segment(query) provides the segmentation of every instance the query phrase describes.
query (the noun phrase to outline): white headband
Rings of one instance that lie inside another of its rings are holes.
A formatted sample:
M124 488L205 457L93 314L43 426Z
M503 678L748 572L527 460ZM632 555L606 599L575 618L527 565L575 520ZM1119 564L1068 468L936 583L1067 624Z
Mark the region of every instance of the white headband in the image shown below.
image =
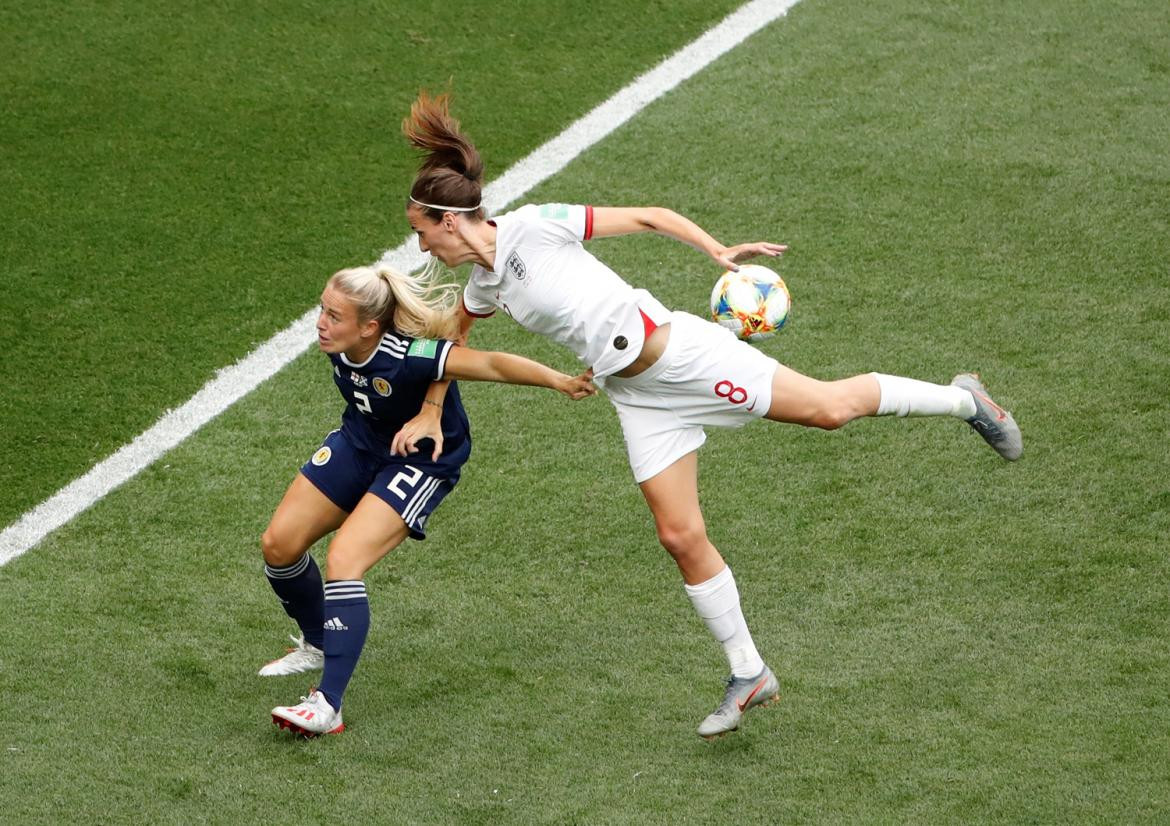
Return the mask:
M473 212L480 209L481 204L471 207L460 207L436 205L420 201L409 195L409 200L417 205L446 212L446 211L455 212Z

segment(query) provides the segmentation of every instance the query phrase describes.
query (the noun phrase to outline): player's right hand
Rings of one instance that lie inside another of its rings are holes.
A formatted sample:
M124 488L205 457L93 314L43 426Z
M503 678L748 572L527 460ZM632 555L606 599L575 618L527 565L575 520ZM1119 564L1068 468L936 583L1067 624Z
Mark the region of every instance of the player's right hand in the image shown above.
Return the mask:
M430 460L437 461L442 452L443 444L443 436L440 417L428 413L424 411L403 425L393 438L390 447L391 454L405 456L413 454L418 452L418 443L426 439L432 439L434 443L434 449Z
M781 255L788 250L787 245L768 242L753 242L741 244L726 248L721 255L714 256L717 263L721 266L732 271L738 271L738 264L759 256L776 257Z
M562 387L558 389L573 400L579 400L596 394L598 388L592 383L593 371L591 367L575 377L566 376Z

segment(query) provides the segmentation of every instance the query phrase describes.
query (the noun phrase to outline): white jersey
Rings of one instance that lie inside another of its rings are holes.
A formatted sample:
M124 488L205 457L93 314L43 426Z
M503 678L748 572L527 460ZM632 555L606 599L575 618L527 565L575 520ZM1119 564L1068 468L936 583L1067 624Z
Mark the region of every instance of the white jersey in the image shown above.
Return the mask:
M494 272L476 264L464 292L464 306L469 313L483 318L500 308L529 331L542 334L568 347L600 378L613 374L632 363L642 349L647 330L671 321L669 311L646 290L636 289L584 249L582 242L592 235L592 206L555 204L529 205L493 219L497 228Z

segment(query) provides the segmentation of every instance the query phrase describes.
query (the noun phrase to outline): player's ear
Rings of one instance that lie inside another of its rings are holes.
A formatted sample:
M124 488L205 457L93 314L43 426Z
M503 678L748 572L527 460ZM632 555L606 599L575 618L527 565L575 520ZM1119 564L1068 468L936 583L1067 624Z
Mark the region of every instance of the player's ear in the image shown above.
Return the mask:
M375 319L370 319L362 324L359 329L359 333L363 338L380 337L381 333L379 322Z
M443 228L448 231L454 231L456 227L456 217L454 212L445 212L441 220Z

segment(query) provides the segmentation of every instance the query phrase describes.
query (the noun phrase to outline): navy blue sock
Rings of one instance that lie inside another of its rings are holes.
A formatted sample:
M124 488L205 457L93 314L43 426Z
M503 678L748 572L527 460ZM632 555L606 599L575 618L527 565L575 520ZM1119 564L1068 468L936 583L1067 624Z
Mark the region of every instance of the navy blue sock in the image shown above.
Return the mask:
M320 571L310 553L305 553L298 561L287 567L277 568L265 564L265 574L275 593L281 601L285 611L298 625L307 643L323 649L324 601Z
M318 688L335 710L340 710L344 693L363 649L370 624L370 610L364 582L359 580L336 580L326 582L324 589L325 594L324 649L325 654L324 671Z

